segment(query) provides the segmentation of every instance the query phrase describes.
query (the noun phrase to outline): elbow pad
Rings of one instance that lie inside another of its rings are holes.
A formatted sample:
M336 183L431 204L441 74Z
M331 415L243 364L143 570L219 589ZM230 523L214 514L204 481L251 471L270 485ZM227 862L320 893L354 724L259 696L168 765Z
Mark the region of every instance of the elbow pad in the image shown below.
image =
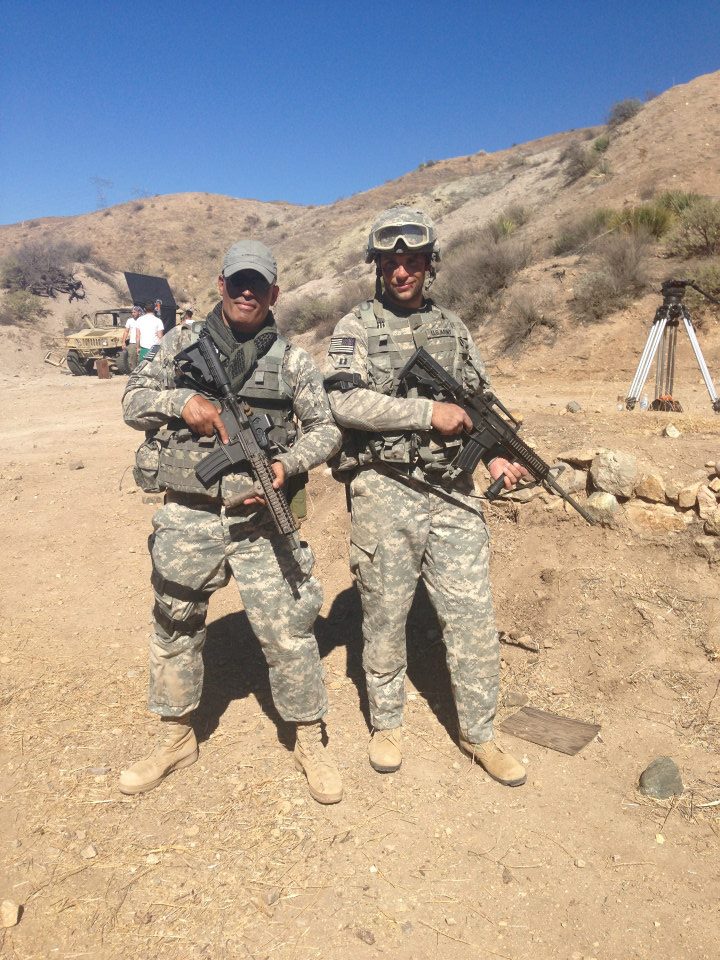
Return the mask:
M347 392L353 389L366 386L359 374L344 372L340 372L332 374L324 380L324 389L329 393L334 391Z

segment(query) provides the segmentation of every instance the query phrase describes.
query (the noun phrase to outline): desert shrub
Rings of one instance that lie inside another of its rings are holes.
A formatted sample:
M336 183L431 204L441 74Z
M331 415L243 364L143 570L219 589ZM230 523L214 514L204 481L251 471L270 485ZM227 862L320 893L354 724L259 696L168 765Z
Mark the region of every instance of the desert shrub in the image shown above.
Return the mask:
M273 229L279 226L279 221L275 218L271 218L271 219L267 221L266 226L267 229Z
M315 296L300 300L284 311L283 316L283 327L289 331L297 333L303 333L313 328L339 318L334 310L330 298L323 296Z
M592 170L598 164L600 155L595 151L586 147L578 140L571 140L560 154L559 161L563 165L567 184L573 183L580 179Z
M25 290L48 286L53 279L71 278L74 263L86 261L91 254L91 248L89 244L76 245L63 241L58 242L41 241L24 244L16 249L0 263L0 284L5 288L11 290Z
M702 329L706 317L711 316L715 318L720 318L720 306L714 304L691 287L687 287L685 297L685 302L692 315L693 322L698 329ZM692 271L691 276L699 287L716 300L720 300L720 259L708 262L700 268Z
M634 98L630 98L617 102L612 105L608 114L607 125L611 128L615 128L625 123L634 117L642 108L643 104L639 99Z
M553 246L553 254L558 256L577 251L609 229L613 214L613 210L606 208L599 208L585 215L569 219L562 225L560 234Z
M576 317L586 322L598 322L639 295L648 284L645 269L647 249L647 241L641 234L620 232L608 236L603 242L594 259L592 269L576 283L574 300Z
M452 309L459 311L467 323L476 324L483 319L493 297L501 290L505 288L512 277L531 261L530 248L514 239L507 239L495 242L486 235L479 235L460 247L456 247L439 277L438 288L438 299Z
M16 289L10 291L0 303L0 325L8 325L27 326L46 316L49 312L43 305L40 298L22 289Z
M670 244L672 251L682 256L709 256L720 253L720 202L705 197L697 200L680 213Z
M558 327L557 318L547 313L542 305L533 300L528 294L521 294L511 301L508 307L505 318L501 346L502 351L511 352L521 347L531 336L535 331L543 329L553 340Z
M281 314L280 318L283 328L298 333L312 331L315 342L330 335L339 319L350 311L361 301L371 296L373 292L367 281L357 280L343 285L337 293L331 296L314 297L298 301Z
M500 213L495 219L491 221L483 228L483 232L492 240L496 242L508 237L528 221L529 215L525 208L516 203Z

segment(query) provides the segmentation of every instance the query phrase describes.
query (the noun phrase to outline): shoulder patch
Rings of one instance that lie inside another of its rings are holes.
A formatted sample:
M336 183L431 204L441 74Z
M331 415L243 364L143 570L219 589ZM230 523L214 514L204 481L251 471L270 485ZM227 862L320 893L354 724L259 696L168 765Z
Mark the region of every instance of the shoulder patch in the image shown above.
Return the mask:
M354 354L356 342L356 337L334 336L330 339L329 354Z

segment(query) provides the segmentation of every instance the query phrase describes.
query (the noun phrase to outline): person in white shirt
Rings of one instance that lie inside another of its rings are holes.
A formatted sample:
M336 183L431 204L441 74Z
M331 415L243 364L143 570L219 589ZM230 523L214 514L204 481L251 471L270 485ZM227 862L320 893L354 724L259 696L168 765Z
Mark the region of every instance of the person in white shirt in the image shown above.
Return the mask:
M133 371L137 365L138 359L137 328L137 322L143 311L141 307L137 304L133 306L132 311L126 322L123 337L123 348L127 349L129 373Z
M155 305L153 302L147 302L144 307L145 312L137 319L137 331L139 335L139 362L143 361L151 350L159 343L162 338L164 331L162 320L153 312Z

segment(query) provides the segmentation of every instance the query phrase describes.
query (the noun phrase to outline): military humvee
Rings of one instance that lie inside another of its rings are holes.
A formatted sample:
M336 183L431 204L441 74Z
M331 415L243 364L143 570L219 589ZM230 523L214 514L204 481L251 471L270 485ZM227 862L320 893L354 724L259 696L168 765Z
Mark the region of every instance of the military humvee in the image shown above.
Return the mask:
M109 360L111 371L126 375L129 371L127 351L122 348L125 324L132 311L132 305L97 311L91 319L88 315L89 326L58 339L43 359L47 362L57 367L66 363L73 375L94 374L97 359L105 358ZM167 280L163 278L126 272L125 277L132 302L142 304L149 301L161 300L161 317L166 332L175 325L178 309Z

